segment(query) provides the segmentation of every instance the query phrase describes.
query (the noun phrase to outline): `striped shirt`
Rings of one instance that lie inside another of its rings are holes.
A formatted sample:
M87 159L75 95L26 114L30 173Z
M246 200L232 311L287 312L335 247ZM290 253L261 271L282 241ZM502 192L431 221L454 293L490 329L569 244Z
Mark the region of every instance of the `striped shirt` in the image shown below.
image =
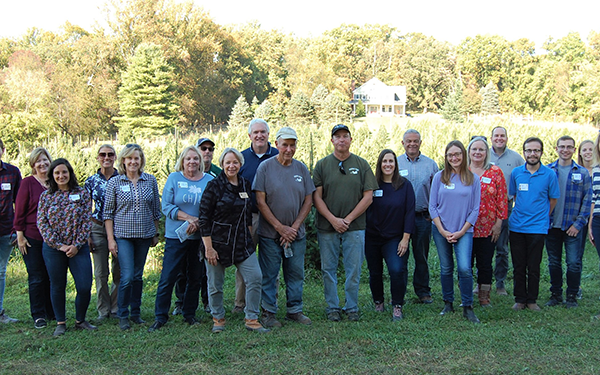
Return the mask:
M583 167L572 161L571 168L567 178L566 191L560 191L565 198L563 217L561 225L561 230L566 231L572 225L579 231L587 224L590 212L592 200L592 195L591 180L588 171ZM558 160L547 165L556 173L558 179ZM552 228L554 219L552 214L550 217L550 228Z
M135 185L124 175L120 175L109 180L106 189L103 216L105 220L113 220L114 235L118 238L152 238L157 232L153 221L158 221L161 216L161 206L157 182L154 176L143 172Z
M592 184L593 192L593 196L592 203L595 203L593 214L595 216L600 216L600 167L596 165L593 169Z

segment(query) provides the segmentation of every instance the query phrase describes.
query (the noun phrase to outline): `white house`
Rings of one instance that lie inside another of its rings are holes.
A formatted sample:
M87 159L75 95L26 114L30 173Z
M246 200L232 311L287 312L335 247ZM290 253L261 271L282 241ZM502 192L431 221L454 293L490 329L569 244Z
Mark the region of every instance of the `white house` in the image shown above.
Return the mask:
M353 108L353 113L356 113L356 107L361 100L365 106L366 116L405 116L406 98L406 86L389 86L385 84L378 79L374 77L358 88L353 91L353 98L350 102Z

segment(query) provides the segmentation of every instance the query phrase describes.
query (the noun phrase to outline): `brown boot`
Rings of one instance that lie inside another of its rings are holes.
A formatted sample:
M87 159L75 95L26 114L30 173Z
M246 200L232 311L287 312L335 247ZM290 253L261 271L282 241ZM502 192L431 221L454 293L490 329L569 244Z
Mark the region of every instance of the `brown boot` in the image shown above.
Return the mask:
M491 284L480 284L479 287L478 296L479 302L482 307L491 307L490 300L490 298Z
M245 326L249 332L250 331L262 333L266 333L270 331L270 329L264 328L261 324L257 319L245 319Z

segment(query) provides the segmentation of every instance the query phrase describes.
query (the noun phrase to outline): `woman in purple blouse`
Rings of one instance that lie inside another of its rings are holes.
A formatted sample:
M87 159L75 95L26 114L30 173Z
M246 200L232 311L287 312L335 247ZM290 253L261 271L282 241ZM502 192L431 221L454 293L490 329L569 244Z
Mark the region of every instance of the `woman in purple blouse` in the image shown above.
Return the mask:
M77 293L75 301L76 313L75 329L95 330L97 328L85 320L87 311L91 297L92 275L92 268L88 240L91 229L91 199L89 193L77 184L77 179L69 162L65 159L60 158L52 162L48 171L48 190L41 194L38 209L37 224L44 241L42 252L50 279L51 299L57 322L57 327L54 332L53 336L59 336L64 334L66 330L66 295L67 269L69 269L74 280Z

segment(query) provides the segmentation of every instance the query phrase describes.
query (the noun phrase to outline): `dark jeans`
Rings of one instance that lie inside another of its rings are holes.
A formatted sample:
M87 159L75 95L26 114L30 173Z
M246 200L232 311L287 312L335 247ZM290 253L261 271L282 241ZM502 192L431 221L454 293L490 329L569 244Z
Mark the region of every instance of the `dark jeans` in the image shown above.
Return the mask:
M502 221L501 232L495 245L496 255L495 260L494 277L496 281L496 289L505 288L505 281L508 273L509 265L509 245L508 247L509 238L508 219ZM510 209L509 214L510 216Z
M23 255L28 274L28 281L30 308L31 315L34 321L41 318L51 320L55 319L54 308L53 310L50 294L50 280L42 252L42 248L43 242L28 237L27 240L31 246L27 250L27 254Z
M514 288L515 302L520 303L535 303L538 298L539 291L540 271L540 266L544 244L545 234L527 234L510 231L510 245L514 271Z
M155 320L163 323L167 323L173 290L183 262L187 263L186 276L187 283L185 288L182 307L183 307L183 317L187 319L194 317L199 301L199 296L202 268L206 267L199 259L198 252L202 240L187 240L182 243L177 239L172 239L166 238L162 272L158 286L156 295L155 310Z
M365 237L365 255L369 271L369 278L372 295L374 302L384 302L383 271L383 259L386 262L390 278L391 301L393 305L404 305L408 274L407 267L407 262L409 255L408 250L401 258L397 253L398 248L401 238L386 239L376 236L371 236L367 234Z
M187 282L186 276L187 272L187 262L184 257L182 264L181 270L178 275L175 284L175 295L177 299L174 306L182 307L183 305ZM202 298L202 302L204 306L208 306L208 289L207 291L208 284L206 272L206 266L205 261L203 256L200 262L202 264L201 271L201 281L200 294Z
M116 238L118 249L118 257L121 268L121 274L118 297L118 314L119 318L139 317L141 313L141 303L143 284L143 273L147 255L152 239L132 238L133 239Z
M491 236L486 237L474 238L473 239L472 262L476 263L477 271L477 283L485 285L492 283L492 260L494 255L495 243L491 241Z
M563 289L562 290L563 278L562 262L563 244L565 252L565 259L567 267L566 273L567 289L567 295L576 295L579 289L582 269L581 264L581 236L584 232L580 231L576 237L568 236L566 232L558 228L551 228L546 237L546 247L548 255L549 269L551 284L550 292L554 294L562 295Z
M417 214L415 221L415 232L411 237L411 241L412 253L414 258L415 264L413 279L413 285L415 293L418 297L431 296L431 290L429 285L430 279L428 260L429 251L431 239L432 222L425 216Z
M89 249L87 243L82 247L75 256L69 258L65 252L50 247L44 242L42 251L50 279L51 299L57 322L66 322L66 296L67 270L70 270L72 276L75 283L77 293L75 301L76 312L75 317L78 322L84 322L91 298L92 276L92 267Z
M592 222L592 233L594 237L595 242L595 246L599 257L600 257L600 216L594 216Z

